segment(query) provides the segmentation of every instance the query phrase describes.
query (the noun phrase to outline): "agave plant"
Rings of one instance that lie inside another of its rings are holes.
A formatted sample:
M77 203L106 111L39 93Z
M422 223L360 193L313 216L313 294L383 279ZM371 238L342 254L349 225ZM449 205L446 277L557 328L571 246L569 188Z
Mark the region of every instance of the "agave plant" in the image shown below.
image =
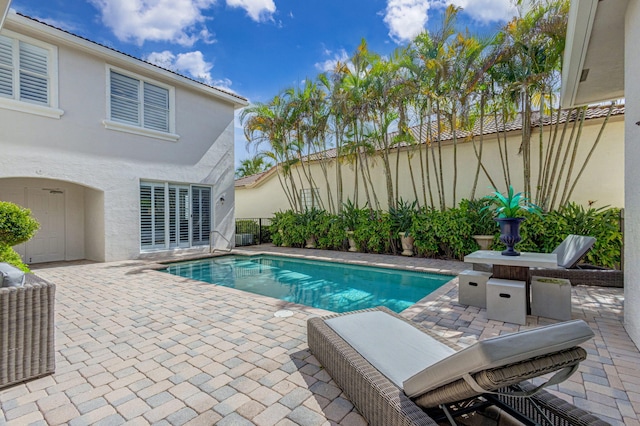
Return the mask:
M520 217L523 210L541 216L541 208L534 204L521 192L516 193L510 184L506 197L496 189L492 194L485 197L483 197L491 203L482 210L490 209L494 210L497 217L500 218L513 218Z

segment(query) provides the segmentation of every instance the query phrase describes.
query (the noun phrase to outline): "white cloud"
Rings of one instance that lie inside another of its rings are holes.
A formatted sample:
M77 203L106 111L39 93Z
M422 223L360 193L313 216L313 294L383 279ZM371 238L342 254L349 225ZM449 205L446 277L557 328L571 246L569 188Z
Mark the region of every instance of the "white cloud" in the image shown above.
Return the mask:
M244 9L251 18L252 19L257 22L267 21L271 19L276 10L275 4L273 0L227 0L226 2L229 7L238 7Z
M344 63L348 61L349 57L347 53L344 49L340 49L339 51L334 53L330 51L325 49L324 54L327 56L331 56L330 58L325 60L326 61L316 63L315 66L318 70L325 72L329 72L334 70L338 62Z
M389 36L397 43L407 42L412 40L423 31L428 19L428 10L430 9L432 1L428 0L388 0L384 17L384 21L387 25L389 29Z
M450 3L463 8L463 13L468 14L474 21L485 24L494 22L507 21L517 15L517 9L511 0L451 0Z
M211 34L203 26L206 19L202 11L215 4L216 0L90 0L99 10L102 16L102 22L113 31L117 38L122 41L132 41L140 45L147 41L166 41L186 46L190 46L200 39L211 43Z
M508 21L517 14L517 9L512 0L387 0L387 5L384 15L384 21L389 29L389 36L397 43L407 42L412 40L425 29L428 19L428 13L431 8L444 8L450 4L463 8L462 12L478 23L485 24L503 21Z
M162 52L154 52L146 56L145 60L149 62L170 70L182 73L206 84L218 87L229 86L232 84L230 79L218 80L213 80L210 72L214 65L205 60L201 51L194 51L185 53L181 53L176 55L167 50Z

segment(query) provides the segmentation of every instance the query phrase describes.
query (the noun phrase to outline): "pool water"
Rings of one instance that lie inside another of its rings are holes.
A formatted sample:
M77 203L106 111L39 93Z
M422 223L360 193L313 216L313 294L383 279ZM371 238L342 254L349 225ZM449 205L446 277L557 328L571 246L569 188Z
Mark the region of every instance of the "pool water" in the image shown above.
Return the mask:
M256 256L239 256L231 255L220 257L172 264L164 271L176 275L280 299L286 301L340 313L360 309L384 306L396 312L402 311L452 279L453 276L329 262L264 255Z

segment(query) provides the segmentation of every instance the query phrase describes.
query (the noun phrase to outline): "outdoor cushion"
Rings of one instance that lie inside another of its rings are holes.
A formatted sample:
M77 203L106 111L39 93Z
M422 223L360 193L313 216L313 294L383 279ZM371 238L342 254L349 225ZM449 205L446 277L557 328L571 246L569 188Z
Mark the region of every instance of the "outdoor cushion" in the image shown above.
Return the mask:
M25 273L19 269L7 263L0 263L0 287L20 287L24 285L25 279Z
M557 254L558 267L563 268L573 268L580 260L591 248L596 243L596 238L588 236L568 235L563 241L552 253Z
M341 316L326 320L326 324L331 328L377 369L400 389L404 381L422 370L455 353L456 351L409 324L399 319L380 311L373 311Z
M485 370L503 366L535 357L556 352L574 347L592 338L595 334L583 320L574 320L499 336L480 341L471 346L427 367L404 382L403 390L410 397L415 397L461 378L467 373L472 374Z

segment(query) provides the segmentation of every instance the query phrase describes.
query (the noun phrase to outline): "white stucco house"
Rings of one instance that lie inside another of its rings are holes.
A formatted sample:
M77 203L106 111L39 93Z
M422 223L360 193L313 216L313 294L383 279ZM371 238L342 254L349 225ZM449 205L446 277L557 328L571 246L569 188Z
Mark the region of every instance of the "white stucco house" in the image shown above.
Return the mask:
M108 261L137 258L152 251L208 246L212 230L232 241L234 229L234 184L233 155L234 110L247 105L246 99L155 66L109 48L8 10L9 0L0 0L0 52L0 199L29 207L42 226L34 239L16 248L27 263L82 259Z
M625 225L624 246L625 302L624 306L625 328L636 346L640 347L640 170L640 83L637 77L640 66L640 50L637 45L640 38L640 0L571 0L571 4L564 60L562 102L563 107L592 103L624 96L626 106L624 164L625 174Z

